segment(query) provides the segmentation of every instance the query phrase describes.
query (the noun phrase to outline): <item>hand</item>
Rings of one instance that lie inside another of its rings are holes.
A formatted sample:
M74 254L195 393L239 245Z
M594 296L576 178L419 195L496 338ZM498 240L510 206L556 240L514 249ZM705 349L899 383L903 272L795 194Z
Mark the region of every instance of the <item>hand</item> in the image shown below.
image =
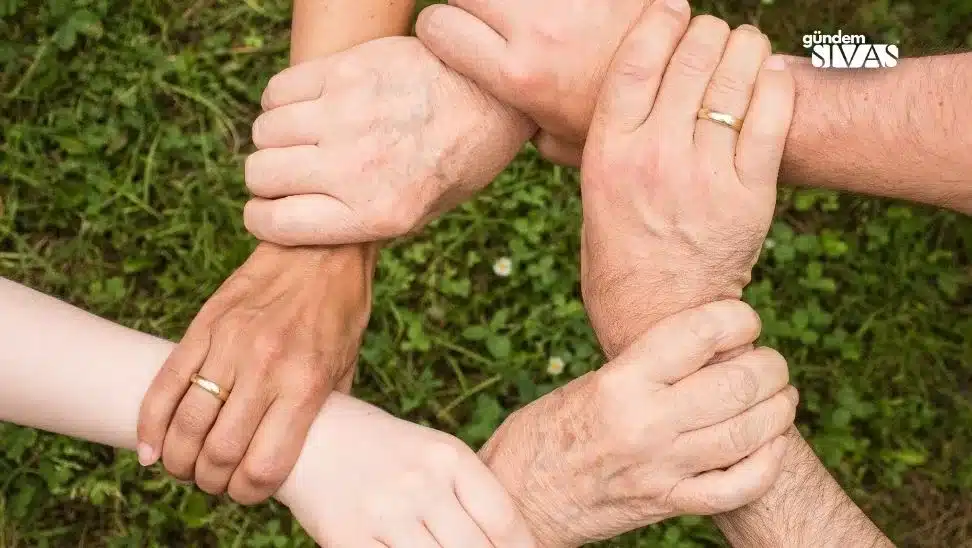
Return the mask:
M449 66L472 80L495 97L529 115L542 129L535 141L540 151L552 161L578 166L602 80L619 45L651 0L450 0L449 5L435 4L424 9L416 23L416 33L426 46Z
M287 505L304 528L320 545L336 548L384 547L395 548L528 548L534 545L530 533L508 494L471 449L452 436L398 419L374 407L349 397L335 395L328 399L321 417L314 423L294 470L276 497Z
M546 547L570 547L606 538L681 514L712 514L735 509L761 497L775 482L786 445L782 435L793 422L798 397L795 389L789 386L786 361L771 349L752 350L730 360L703 368L716 354L751 343L758 335L760 323L754 311L739 301L721 301L664 319L612 362L521 409L508 418L481 451L481 456L517 501L539 544Z
M368 320L375 250L366 248L290 249L264 244L213 295L193 321L182 341L164 364L145 395L140 412L138 430L140 463L148 466L161 457L166 469L178 478L195 481L202 490L214 494L225 492L242 505L259 502L273 494L289 473L298 456L307 431L331 390L349 390L359 345ZM196 373L231 392L226 403L188 381Z
M509 163L535 129L527 119L499 102L444 65L415 38L397 37L374 40L342 53L289 68L271 79L262 99L265 112L253 123L253 141L259 150L246 160L246 185L256 197L245 206L246 228L260 239L284 245L324 245L379 241L407 234L482 189Z
M586 147L582 172L584 223L582 243L582 291L591 322L608 357L616 355L659 318L707 302L741 296L772 220L779 167L793 109L794 85L779 56L769 59L770 42L753 27L743 26L731 32L724 22L709 16L697 16L685 31L690 18L687 4L679 11L660 1L652 5L621 47L604 84ZM702 106L745 119L741 132L696 116Z

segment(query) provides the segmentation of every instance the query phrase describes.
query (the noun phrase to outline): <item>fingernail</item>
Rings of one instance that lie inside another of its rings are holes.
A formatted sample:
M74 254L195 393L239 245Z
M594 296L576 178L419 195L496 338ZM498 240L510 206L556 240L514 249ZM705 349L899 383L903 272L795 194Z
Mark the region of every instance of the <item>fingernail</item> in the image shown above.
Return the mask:
M786 67L786 63L784 59L781 55L773 55L768 58L764 64L764 69L774 71L783 71Z
M148 467L155 463L156 460L155 453L151 446L141 441L137 446L137 452L139 463L143 466Z
M666 3L669 8L675 11L686 11L688 7L688 3L687 0L666 0Z

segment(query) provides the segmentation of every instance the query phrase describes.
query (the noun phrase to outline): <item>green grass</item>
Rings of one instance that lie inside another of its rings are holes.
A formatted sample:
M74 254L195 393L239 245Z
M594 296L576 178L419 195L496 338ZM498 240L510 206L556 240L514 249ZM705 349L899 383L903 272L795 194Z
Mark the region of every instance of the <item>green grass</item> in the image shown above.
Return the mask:
M208 296L254 246L241 225L242 163L263 85L286 62L288 6L284 0L217 1L213 0L0 0L0 209L0 273L137 329L176 339ZM972 303L972 221L953 214L824 192L782 190L778 217L748 296L765 320L765 341L787 355L803 399L798 423L841 483L893 539L905 546L972 546L972 407ZM409 419L458 433L473 445L482 441L510 410L601 363L578 293L579 207L576 172L550 166L526 150L489 190L413 239L385 250L379 270L373 318L363 351L359 394ZM273 505L245 509L167 479L158 469L141 470L133 455L16 427L0 425L0 546L289 546L309 543L283 508ZM738 23L755 22L767 31L781 51L797 52L803 32L841 28L899 41L906 55L972 46L972 0L917 2L818 0L697 2L695 6ZM683 518L630 535L611 546L695 546L719 543L721 538L707 520ZM490 265L504 255L516 263L510 278L495 277ZM545 373L547 358L565 357L568 370L556 379Z

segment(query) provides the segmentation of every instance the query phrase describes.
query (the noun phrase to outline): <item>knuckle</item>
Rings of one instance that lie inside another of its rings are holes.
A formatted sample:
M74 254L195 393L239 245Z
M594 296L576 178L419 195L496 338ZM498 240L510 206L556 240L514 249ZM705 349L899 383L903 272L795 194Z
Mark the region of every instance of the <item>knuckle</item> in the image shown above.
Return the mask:
M723 327L716 314L711 314L709 310L703 309L691 312L686 323L686 330L696 344L702 347L711 347L716 345L721 337Z
M285 353L287 345L285 343L283 335L277 329L265 329L254 335L252 342L252 349L257 363L265 367L271 362L275 362Z
M643 85L652 82L657 78L659 71L658 65L651 60L638 56L628 56L617 61L615 71L618 77L622 79L625 84L636 85Z
M434 470L451 471L456 469L462 462L466 461L472 452L471 449L458 439L448 436L426 448L424 459L427 464Z
M706 74L714 68L716 62L711 50L708 46L699 44L690 44L683 48L676 56L675 60L677 68L684 73L695 76L696 75Z
M399 478L397 485L397 492L400 496L408 499L421 493L426 492L434 481L432 475L432 471L425 467L419 467L403 472Z
M694 18L689 34L678 49L674 59L677 68L686 74L693 75L710 74L721 60L721 50L722 42L718 43L715 37L727 35L729 31L726 23L720 19L707 15L702 15Z
M720 72L717 72L710 81L708 91L715 101L742 96L748 96L749 92L750 83L742 80L737 76Z
M371 223L377 236L381 238L398 237L408 233L417 225L418 216L416 212L418 208L410 207L401 201L394 199L387 199L378 203Z
M719 384L719 393L725 402L737 406L741 409L748 409L756 403L759 391L759 377L749 366L732 366L726 368Z
M765 430L764 422L761 417L735 421L729 424L728 431L727 447L724 448L726 452L732 455L739 455L746 456L758 449L762 431Z
M321 396L329 392L341 377L338 371L315 365L323 360L309 360L302 362L295 360L289 360L282 369L287 369L287 379L283 380L285 388L295 395L297 404L303 407L312 407L315 413L317 408L322 400Z
M215 468L234 468L242 459L245 452L245 447L235 440L228 438L221 438L217 440L208 439L202 451L201 458L206 459Z
M621 146L608 148L591 155L593 160L590 164L589 172L583 175L585 187L596 187L600 193L609 192L607 200L617 200L626 199L630 193L629 180L639 180L643 177L650 177L663 171L665 166L663 155L657 146L652 142L639 142L637 153L634 146Z
M261 490L266 489L273 489L285 479L288 471L278 460L272 457L263 457L259 458L249 458L244 461L242 465L242 470L243 478L246 483Z
M627 375L624 374L620 368L600 369L593 377L593 389L596 395L598 401L611 402L618 401L619 397L624 395L624 387L630 382Z

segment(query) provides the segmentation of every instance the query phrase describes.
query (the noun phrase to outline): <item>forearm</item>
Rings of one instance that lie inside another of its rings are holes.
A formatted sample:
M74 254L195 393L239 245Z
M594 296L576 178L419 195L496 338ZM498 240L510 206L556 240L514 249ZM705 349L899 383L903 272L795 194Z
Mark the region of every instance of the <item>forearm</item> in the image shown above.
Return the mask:
M414 5L414 0L294 0L291 43L291 65L345 50L376 38L405 33ZM379 248L379 244L306 248L285 248L262 242L254 254L258 260L253 262L268 265L278 264L290 269L302 264L323 274L331 261L362 260L367 264L365 272L373 272Z
M845 71L814 69L807 59L792 58L791 67L796 80L797 96L794 119L786 145L783 168L783 180L794 184L835 189L921 202L972 214L972 155L967 154L972 141L972 112L967 106L972 103L972 53L904 59L894 69Z
M0 420L125 449L135 449L137 419L141 401L152 380L173 348L172 343L110 322L8 280L0 278L0 385ZM364 403L342 394L333 394L319 413L309 436L309 440L335 438L324 431L340 428L341 417L353 413L378 411ZM285 503L296 482L287 479L277 497ZM298 459L297 472L307 466Z
M733 547L776 547L780 546L816 548L833 547L879 547L894 546L847 495L822 464L796 429L792 428L788 434L789 448L784 461L782 474L770 492L754 503L732 512L716 516L715 520Z
M291 64L295 65L313 58L328 55L380 37L405 34L414 8L414 0L294 0L291 45Z

